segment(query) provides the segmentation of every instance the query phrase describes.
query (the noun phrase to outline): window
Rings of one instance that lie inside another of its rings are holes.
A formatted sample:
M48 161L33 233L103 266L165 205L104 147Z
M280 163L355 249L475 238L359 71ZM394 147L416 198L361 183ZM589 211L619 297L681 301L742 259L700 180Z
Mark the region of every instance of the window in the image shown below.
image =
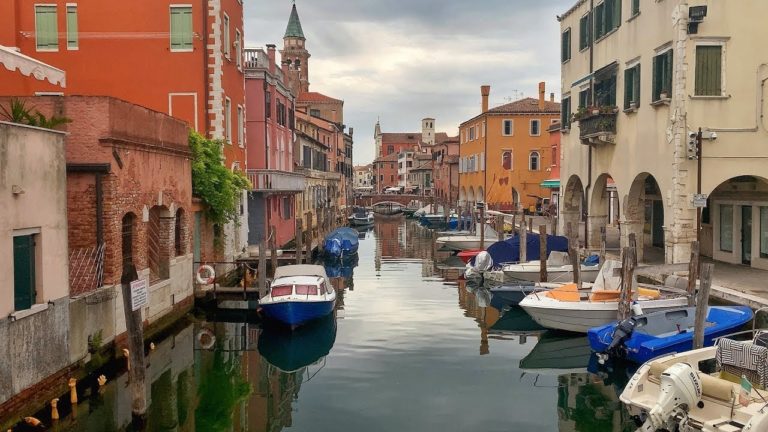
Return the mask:
M570 124L571 114L571 100L570 96L562 97L561 106L561 117L560 121L563 129L568 129Z
M35 5L35 23L36 49L39 51L58 51L58 37L57 14L57 10L55 5Z
M239 30L235 30L235 56L236 64L239 70L242 66L242 47L241 49L242 41L241 34Z
M184 213L183 209L178 209L176 213L175 219L174 232L174 237L175 255L180 256L185 253L184 242Z
M631 16L633 17L639 15L640 11L640 0L631 0Z
M476 138L475 131L475 126L473 126L469 128L469 141L471 141L475 139Z
M595 39L599 39L620 26L621 20L621 6L622 0L606 0L595 8L594 15Z
M78 42L79 44L78 35L77 6L77 5L66 5L67 15L67 49L72 50L78 49Z
M591 105L591 92L589 88L588 88L581 90L579 93L579 103L578 108L585 108Z
M21 235L13 237L14 307L15 311L30 309L36 302L36 244L35 239L36 235Z
M293 206L292 206L290 198L286 197L283 197L283 219L287 220L291 219L292 215L292 210Z
M394 146L392 145L388 145L387 150L387 155L394 153Z
M266 118L271 118L272 110L272 103L271 92L267 91L266 94L266 102L265 104Z
M230 57L230 23L228 15L224 14L223 21L223 34L224 54L227 59L231 58Z
M616 80L617 71L615 67L613 67L595 74L595 101L597 106L606 107L611 107L616 106L616 94L617 78Z
M565 62L571 59L571 29L569 28L562 33L561 38L561 62Z
M624 77L624 109L636 108L639 107L640 93L640 64L637 64L632 67L625 70Z
M665 93L667 98L671 96L673 57L673 52L671 48L666 51L655 56L653 60L653 83L652 96L653 102L661 100L661 94Z
M723 96L722 75L722 63L723 47L720 45L700 45L696 47L696 61L695 96Z
M232 132L231 105L231 101L229 98L225 98L225 139L227 143L232 144Z
M591 27L592 29L591 20L592 16L590 12L589 14L583 16L580 20L579 50L583 50L588 47L591 43Z
M768 207L760 207L760 258L768 258Z
M244 111L242 106L237 106L237 127L238 143L240 147L244 147L245 143L244 136Z
M310 111L310 115L313 117L321 117L321 114L319 109L311 109Z
M502 154L502 163L503 169L507 170L511 170L512 168L512 152L510 151L504 151Z
M503 135L506 136L513 136L514 131L513 126L514 125L513 120L509 119L505 120L503 120Z
M539 119L534 119L530 121L530 135L533 136L540 136L540 125L541 123Z
M192 41L193 37L192 26L192 6L172 6L170 9L170 35L171 51L191 51L193 48Z
M720 205L719 207L720 211L719 220L720 250L724 252L733 252L733 205Z
M529 169L532 171L538 171L540 168L540 156L539 152L535 151L534 151L530 153L529 160Z

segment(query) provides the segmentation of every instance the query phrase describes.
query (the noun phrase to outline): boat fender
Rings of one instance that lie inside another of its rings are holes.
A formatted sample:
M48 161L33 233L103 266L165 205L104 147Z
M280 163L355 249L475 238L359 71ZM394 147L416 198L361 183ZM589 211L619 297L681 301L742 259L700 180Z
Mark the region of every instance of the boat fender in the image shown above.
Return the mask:
M216 341L215 335L207 328L203 328L198 332L197 337L198 342L200 347L206 350L210 350L214 345Z
M215 271L213 267L209 265L201 265L196 273L196 280L198 284L205 285L209 285L214 283L215 277Z
M642 308L638 302L633 302L632 306L631 307L633 315L637 316L642 315L643 315L643 311Z

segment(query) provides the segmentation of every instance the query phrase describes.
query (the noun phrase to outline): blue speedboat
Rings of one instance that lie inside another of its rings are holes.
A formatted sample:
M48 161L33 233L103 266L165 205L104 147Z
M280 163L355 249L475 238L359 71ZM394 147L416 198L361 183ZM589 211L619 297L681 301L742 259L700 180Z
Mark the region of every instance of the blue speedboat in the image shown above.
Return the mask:
M359 234L356 230L346 227L340 227L328 234L325 239L324 244L324 251L327 257L340 258L355 254L357 253L359 242Z
M268 294L259 300L261 311L267 318L279 321L287 325L294 327L327 315L334 310L336 299L336 292L327 276L324 267L317 265L290 265L276 268L274 279L270 286Z
M696 307L685 307L635 316L623 321L592 328L588 332L588 337L592 351L615 358L623 358L638 363L643 363L662 355L692 350ZM753 318L752 310L745 306L712 306L708 308L707 321L705 325L704 346L712 346L715 339L734 332Z

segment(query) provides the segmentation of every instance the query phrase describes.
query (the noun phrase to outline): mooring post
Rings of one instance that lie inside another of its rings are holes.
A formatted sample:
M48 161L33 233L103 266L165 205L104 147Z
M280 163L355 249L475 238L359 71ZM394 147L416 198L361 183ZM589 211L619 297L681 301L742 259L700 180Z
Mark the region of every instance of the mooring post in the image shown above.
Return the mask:
M622 265L621 290L618 308L617 319L622 320L629 318L631 314L632 286L634 275L635 249L631 247L624 247L622 255Z
M636 234L634 233L630 233L629 236L629 247L634 250L633 259L633 266L636 267L638 266L637 257L637 245Z
M496 229L498 236L497 238L499 242L504 240L504 217L503 215L499 215L497 216L496 217Z
M698 278L699 270L699 262L700 246L698 241L693 241L691 244L691 255L689 265L687 290L688 302L688 306L695 306L696 296L696 282Z
M580 271L580 262L577 245L579 240L574 240L574 233L572 225L569 221L566 228L566 235L568 239L568 252L572 267L573 275L573 281L577 286L578 290L582 288L581 278Z
M528 262L527 251L527 232L525 220L524 218L521 218L521 226L519 232L519 258L521 263Z
M147 409L145 377L146 373L143 340L143 333L141 309L133 310L132 301L131 282L138 280L138 275L134 265L129 263L123 270L121 281L121 286L126 326L128 337L129 360L132 366L129 371L132 399L132 413L134 417L141 418L145 417Z
M258 289L260 293L266 292L267 268L267 259L266 261L267 245L266 240L262 238L259 243L258 271Z
M302 264L303 242L303 236L304 236L302 220L301 218L296 218L296 229L295 231L296 235L295 239L296 259L296 264Z
M276 230L276 226L270 226L270 254L272 275L274 276L277 268L278 263L277 256L277 247Z
M558 234L558 219L557 215L554 215L551 220L553 221L551 222L552 228L552 234L553 236L557 236Z
M606 231L606 227L602 226L600 229L601 242L600 245L599 264L601 267L605 260L606 250L606 242L607 236Z
M517 232L516 219L516 214L513 213L512 216L512 233L513 237Z
M705 263L700 266L700 285L697 299L695 320L693 349L698 349L703 347L704 343L704 332L706 320L708 312L708 303L714 266L712 263Z
M533 217L530 217L528 220L528 229L529 233L533 233Z
M548 278L547 269L547 229L546 225L539 225L540 247L540 282L547 282Z

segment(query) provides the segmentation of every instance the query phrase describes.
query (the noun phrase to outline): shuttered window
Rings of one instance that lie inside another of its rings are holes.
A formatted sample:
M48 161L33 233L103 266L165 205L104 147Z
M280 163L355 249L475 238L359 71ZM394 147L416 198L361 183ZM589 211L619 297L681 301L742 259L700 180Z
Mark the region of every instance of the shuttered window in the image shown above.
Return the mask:
M562 33L561 38L561 62L565 62L571 59L571 29L569 28Z
M174 6L170 8L170 39L172 51L188 51L193 49L192 40L193 40L192 21L192 6Z
M51 6L35 5L35 25L36 45L37 51L53 51L58 50L58 37L57 14L56 6Z
M700 96L722 96L722 46L696 46L696 66L695 89L695 95Z
M671 49L654 57L653 62L653 81L652 98L654 102L661 100L661 93L666 93L668 98L671 96L672 78L673 52Z
M594 22L595 32L595 39L598 39L620 26L621 22L621 0L606 0L595 8Z
M587 14L580 19L579 49L582 50L586 48L590 45L591 41L591 14Z
M67 49L77 49L79 44L78 30L77 9L77 5L67 5Z
M35 289L36 283L35 254L35 242L34 235L13 236L13 249L14 311L30 309L36 301L36 293Z
M631 16L635 16L639 14L640 12L640 0L631 0Z
M561 122L562 128L567 129L569 128L571 115L571 97L563 97L561 103Z
M540 134L540 120L535 119L530 121L530 131L529 131L531 136L539 136Z
M639 107L640 93L640 65L638 64L633 67L626 69L624 76L624 109L630 109L633 103L635 108Z
M581 90L579 93L579 103L578 108L585 108L591 105L591 96L590 89L586 88L588 89Z

